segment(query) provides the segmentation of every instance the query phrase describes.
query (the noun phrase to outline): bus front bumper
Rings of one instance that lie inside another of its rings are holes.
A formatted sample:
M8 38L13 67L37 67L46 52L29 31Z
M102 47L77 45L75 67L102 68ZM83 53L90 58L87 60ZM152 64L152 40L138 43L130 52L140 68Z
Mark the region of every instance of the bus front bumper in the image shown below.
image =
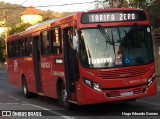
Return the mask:
M154 81L150 86L146 85L139 86L130 88L121 89L115 90L117 89L111 90L107 90L98 91L91 88L87 86L82 82L79 82L77 85L77 99L78 105L95 104L100 103L111 102L115 102L124 101L141 98L143 97L152 96L156 95L157 90L156 81L155 79Z

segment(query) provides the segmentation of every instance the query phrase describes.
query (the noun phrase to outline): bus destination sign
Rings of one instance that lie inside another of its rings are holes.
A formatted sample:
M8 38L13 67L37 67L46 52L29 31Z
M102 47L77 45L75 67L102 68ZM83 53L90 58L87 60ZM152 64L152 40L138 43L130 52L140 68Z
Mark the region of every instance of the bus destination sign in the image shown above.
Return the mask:
M136 20L136 16L135 13L102 13L100 14L90 14L89 17L89 22L103 22L112 21L110 22L115 21L123 21L132 20Z
M81 22L84 23L94 23L109 22L114 22L129 21L139 21L146 20L146 16L145 16L144 12L103 12L101 13L91 13L83 14L82 17Z

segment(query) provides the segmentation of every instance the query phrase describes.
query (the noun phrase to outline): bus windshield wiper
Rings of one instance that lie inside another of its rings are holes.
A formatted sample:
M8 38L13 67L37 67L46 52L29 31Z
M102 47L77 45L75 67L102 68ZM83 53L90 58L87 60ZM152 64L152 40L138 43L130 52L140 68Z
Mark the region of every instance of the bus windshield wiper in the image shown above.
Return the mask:
M115 53L116 55L115 50L115 44L113 40L113 33L111 31L112 39L110 38L108 34L101 25L97 25L97 26L99 30L106 40L106 44L107 43L113 46L114 55L116 56Z
M97 27L101 33L105 38L107 43L111 44L109 45L114 45L114 43L110 38L108 34L107 32L106 34L106 32L102 26L101 25L97 25Z

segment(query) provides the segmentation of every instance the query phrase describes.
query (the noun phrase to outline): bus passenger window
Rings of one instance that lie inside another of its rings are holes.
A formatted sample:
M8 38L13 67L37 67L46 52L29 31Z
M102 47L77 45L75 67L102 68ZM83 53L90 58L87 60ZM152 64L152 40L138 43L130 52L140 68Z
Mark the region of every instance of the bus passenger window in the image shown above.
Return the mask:
M26 54L24 55L28 56L32 56L32 37L30 36L31 37L27 37L26 42Z
M13 41L9 42L7 44L7 53L8 51L7 55L8 53L8 58L12 58L13 57L12 50L12 43Z
M52 39L50 40L54 40L52 42L52 54L61 54L62 53L62 49L61 38L61 29L60 28L56 28L53 30L52 31L51 36L52 34Z
M19 47L20 57L24 57L25 55L25 39L23 38L24 39L19 39L18 44L19 42Z
M18 40L14 40L16 41L13 41L13 48L14 46L13 51L13 56L14 58L18 57Z
M49 38L48 31L43 31L42 34L41 38L43 39L41 39L42 43L41 41L42 50L42 54L45 55L49 55L50 53L50 44L49 46L50 42L49 44Z

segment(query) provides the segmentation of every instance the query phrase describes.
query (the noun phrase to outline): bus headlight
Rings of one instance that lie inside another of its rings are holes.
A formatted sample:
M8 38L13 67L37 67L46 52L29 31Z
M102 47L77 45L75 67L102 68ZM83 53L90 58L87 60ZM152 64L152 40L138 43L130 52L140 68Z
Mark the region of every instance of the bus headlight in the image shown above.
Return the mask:
M100 92L102 91L102 88L101 90L100 85L85 78L84 79L84 83L88 86Z
M85 84L89 86L90 87L92 87L92 85L91 81L87 80L88 79L84 79Z
M94 83L93 84L93 88L96 90L101 92L102 91L99 85L100 84Z
M153 75L148 79L148 86L150 86L153 82L155 77L155 73L151 74Z

